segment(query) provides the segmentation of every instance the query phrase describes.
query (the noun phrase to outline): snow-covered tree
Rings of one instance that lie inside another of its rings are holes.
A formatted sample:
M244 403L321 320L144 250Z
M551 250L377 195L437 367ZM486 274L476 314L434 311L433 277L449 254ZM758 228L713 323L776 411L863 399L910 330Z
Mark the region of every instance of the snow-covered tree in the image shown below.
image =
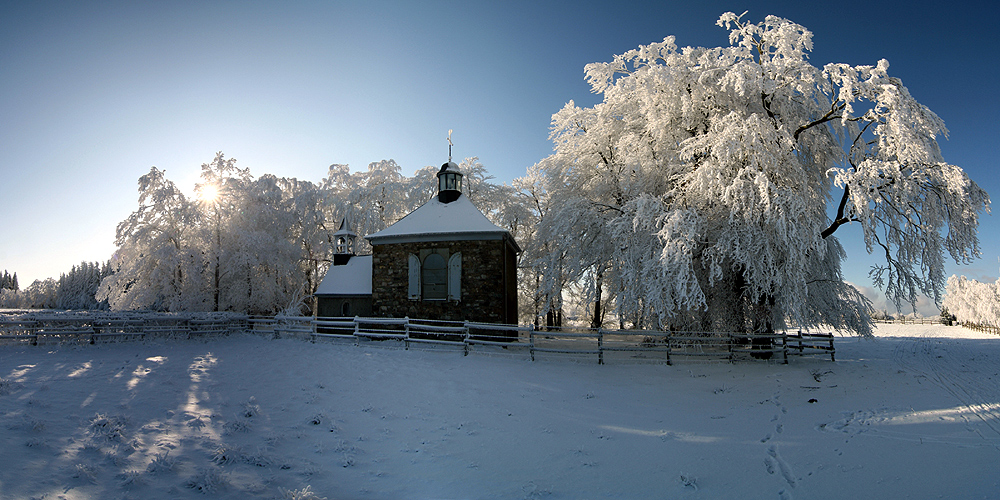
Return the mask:
M231 202L236 209L229 215L222 241L221 309L247 312L253 314L273 314L284 308L300 290L305 277L299 271L301 249L296 233L297 220L293 204L286 199L283 181L271 175L265 175L255 180L248 181L242 190L229 195L236 199Z
M813 36L805 27L772 15L756 25L728 12L716 24L730 30L730 47L678 48L673 37L617 55L611 62L586 65L587 80L604 101L588 109L569 103L551 120L555 153L540 163L552 209L540 220L538 240L546 246L543 287L551 292L567 279L587 285L594 301L605 288L613 293L616 313L634 324L718 331L768 331L791 322L803 327L825 324L864 335L870 333L870 303L842 278L840 265L845 253L833 234L846 224L858 224L870 252L878 250L887 260L871 272L875 281L893 301L914 303L921 292L939 301L944 286L943 267L945 253L963 264L978 256L978 215L989 207L989 198L959 167L943 162L936 139L947 133L942 120L912 97L899 80L888 75L886 60L869 67L830 63L821 69L808 62ZM831 221L826 214L829 202L836 201L836 217Z
M557 272L561 269L560 253L552 252L552 246L539 237L538 225L541 220L549 221L552 197L546 187L549 178L538 164L528 169L526 176L514 180L513 187L519 196L514 211L518 222L514 229L510 229L524 251L519 258L519 304L521 320L532 323L536 326L561 326L563 298L563 290L567 284L566 273ZM547 280L548 286L542 286L543 277Z
M944 308L960 322L987 326L1000 327L1000 279L993 283L983 283L976 280L970 280L963 276L952 275L947 281L946 293L943 302Z
M58 282L52 278L47 278L43 280L36 280L25 289L22 294L20 307L38 309L52 309L57 307L58 289Z
M311 182L284 178L279 180L283 186L282 190L292 214L293 224L288 230L288 236L299 248L297 276L304 277L304 281L287 305L292 307L312 296L324 275L330 261L330 255L334 245L333 234L337 228L335 220L326 218L324 208L324 196L318 185ZM310 310L314 310L315 304L310 303Z
M15 309L21 307L21 302L22 294L21 292L6 288L0 288L0 308L5 309Z
M116 243L118 248L111 262L112 274L103 279L96 296L97 301L107 300L111 310L129 310L146 309L176 311L201 311L209 308L208 284L205 279L206 260L198 226L201 215L195 206L165 175L164 171L152 167L149 173L139 178L139 208L117 226Z
M6 269L1 277L0 275L0 290L5 289L13 291L18 291L19 289L18 281L16 272L11 275Z
M56 305L62 309L108 309L108 304L106 300L97 300L96 295L102 280L111 274L111 266L110 262L103 264L96 262L83 262L78 266L73 266L69 272L61 275L58 282Z
M359 234L371 234L389 226L429 199L430 195L423 196L427 189L432 188L436 184L429 184L425 187L418 186L415 191L411 180L402 175L400 167L393 159L370 163L366 171L350 173L347 165L334 164L330 166L328 174L322 185L326 200L326 219L339 222L345 217L349 219L355 232ZM371 250L365 241L359 241L357 251L363 253Z
M176 311L226 310L254 314L271 314L291 308L302 310L330 264L334 249L333 234L342 219L348 217L355 232L365 234L381 231L430 199L436 193L436 167L426 167L406 178L394 160L373 161L365 171L351 173L347 165L331 165L326 178L319 184L265 174L258 178L219 151L211 162L202 165L201 181L194 187L197 198L190 200L155 167L139 180L139 209L118 226L118 249L98 292L98 300L107 300L112 309L156 309ZM488 218L517 234L535 225L529 210L518 208L523 196L511 187L497 184L474 156L459 166L466 172L466 189L471 200L482 207ZM76 296L77 281L65 275L60 282L67 302ZM369 249L355 248L359 254Z

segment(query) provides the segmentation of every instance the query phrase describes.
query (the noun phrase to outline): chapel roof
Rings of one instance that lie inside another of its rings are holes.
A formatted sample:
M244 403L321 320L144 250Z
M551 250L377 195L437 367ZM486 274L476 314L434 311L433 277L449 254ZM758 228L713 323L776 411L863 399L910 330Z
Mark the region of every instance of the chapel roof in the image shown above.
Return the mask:
M372 245L433 241L499 240L507 237L517 250L521 251L508 231L490 222L468 198L464 195L449 203L443 203L436 196L426 203L387 228L366 237Z

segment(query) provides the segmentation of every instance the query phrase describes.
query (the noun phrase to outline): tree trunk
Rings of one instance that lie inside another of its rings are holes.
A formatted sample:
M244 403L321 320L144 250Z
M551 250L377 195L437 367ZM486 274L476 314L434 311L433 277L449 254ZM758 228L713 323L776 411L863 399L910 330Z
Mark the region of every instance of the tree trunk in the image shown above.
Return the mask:
M600 328L603 324L602 300L603 272L599 271L596 276L596 290L593 315L591 323L591 328Z
M775 297L769 294L759 298L752 308L753 320L752 334L774 334L774 329L772 319L772 314L775 302ZM770 359L773 354L770 350L774 347L774 338L752 338L751 348L756 350L767 351L751 353L754 358L761 359Z

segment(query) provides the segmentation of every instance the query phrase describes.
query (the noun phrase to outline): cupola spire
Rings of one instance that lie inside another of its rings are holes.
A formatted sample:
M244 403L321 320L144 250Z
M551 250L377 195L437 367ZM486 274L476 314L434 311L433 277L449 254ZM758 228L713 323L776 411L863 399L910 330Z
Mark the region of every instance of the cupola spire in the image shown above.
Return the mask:
M452 162L452 148L453 144L451 140L451 136L454 130L450 129L449 128L448 137L449 150L449 154L448 163Z

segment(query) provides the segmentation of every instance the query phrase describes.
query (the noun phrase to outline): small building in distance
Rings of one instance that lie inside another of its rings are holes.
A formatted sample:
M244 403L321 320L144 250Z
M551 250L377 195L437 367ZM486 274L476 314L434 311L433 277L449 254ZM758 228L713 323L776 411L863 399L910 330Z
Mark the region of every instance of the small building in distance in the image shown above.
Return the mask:
M462 174L455 163L448 161L438 172L438 195L387 228L366 237L374 252L369 256L353 256L353 233L344 222L336 235L338 247L334 262L316 293L318 300L317 315L322 317L367 316L514 324L518 323L517 292L517 256L521 250L509 232L493 224L462 193ZM352 244L341 249L340 238Z

